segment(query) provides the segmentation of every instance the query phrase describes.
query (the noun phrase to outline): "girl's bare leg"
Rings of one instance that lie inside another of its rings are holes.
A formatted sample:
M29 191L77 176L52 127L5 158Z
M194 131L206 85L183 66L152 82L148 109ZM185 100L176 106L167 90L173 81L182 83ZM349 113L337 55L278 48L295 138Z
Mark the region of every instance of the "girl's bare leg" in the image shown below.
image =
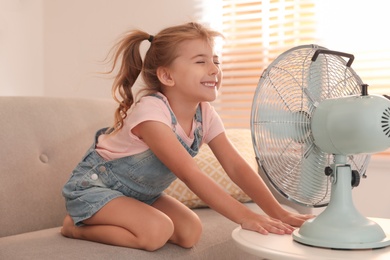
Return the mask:
M113 200L108 203L94 215L90 218L84 221L85 226L78 227L74 226L72 219L68 215L65 219L61 232L64 236L120 246L142 249L150 251L156 250L164 245L171 238L174 233L174 225L171 219L160 210L131 198L125 197L120 197Z
M172 243L176 244L185 248L189 248L193 246L197 243L200 238L202 231L202 226L201 222L196 214L191 210L183 204L175 199L167 195L162 195L152 206L163 212L172 220L174 227L174 232L169 240Z

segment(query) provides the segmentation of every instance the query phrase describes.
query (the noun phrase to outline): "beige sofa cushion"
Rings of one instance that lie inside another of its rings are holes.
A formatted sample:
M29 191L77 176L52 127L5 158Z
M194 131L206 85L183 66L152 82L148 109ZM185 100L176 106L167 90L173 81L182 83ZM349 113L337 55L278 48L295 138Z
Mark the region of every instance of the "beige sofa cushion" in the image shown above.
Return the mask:
M114 103L110 100L90 99L30 97L0 97L0 123L1 127L0 142L1 146L0 153L1 160L0 169L0 237L47 228L55 227L61 225L66 212L63 198L61 194L62 187L69 177L71 172L87 149L92 143L95 131L100 128L111 125L114 111Z

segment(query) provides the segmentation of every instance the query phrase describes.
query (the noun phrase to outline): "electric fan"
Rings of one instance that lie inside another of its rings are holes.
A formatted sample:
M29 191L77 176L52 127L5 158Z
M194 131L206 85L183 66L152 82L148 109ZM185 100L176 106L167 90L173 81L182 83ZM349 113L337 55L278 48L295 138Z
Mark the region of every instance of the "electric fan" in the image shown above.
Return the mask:
M251 129L254 148L258 163L274 187L288 199L300 204L313 207L327 206L325 210L315 218L307 221L293 233L293 240L307 245L339 249L359 249L384 247L390 245L390 235L386 235L379 225L363 216L354 207L352 199L352 188L358 186L361 177L365 177L366 168L370 158L369 154L385 150L390 147L390 100L383 96L367 94L367 87L350 66L354 59L354 55L329 50L318 45L303 45L288 50L275 59L262 74L254 95L251 117Z

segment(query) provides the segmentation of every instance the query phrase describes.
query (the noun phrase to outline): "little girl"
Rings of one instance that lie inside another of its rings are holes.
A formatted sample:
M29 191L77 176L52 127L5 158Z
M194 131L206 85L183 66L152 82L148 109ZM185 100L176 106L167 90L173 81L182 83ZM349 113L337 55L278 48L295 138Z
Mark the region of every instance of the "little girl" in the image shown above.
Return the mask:
M238 153L226 136L222 122L209 102L216 99L222 76L219 58L214 49L214 39L222 35L195 23L189 23L182 25L168 28L153 36L139 30L131 31L117 44L111 72L121 63L113 85L113 97L119 104L115 114L115 123L111 128L98 130L94 143L77 166L63 189L68 214L65 218L61 232L63 236L152 251L161 247L168 242L187 248L196 244L200 237L202 226L196 214L178 201L163 192L177 176L201 199L216 211L247 229L262 233L291 234L294 226L299 226L311 216L291 213L282 208L272 195L259 176ZM198 152L202 143L207 143L231 179L264 210L268 216L255 213L229 195L198 168L193 158ZM141 72L146 87L139 101L135 103L131 88ZM150 41L150 46L142 62L139 45L145 40Z

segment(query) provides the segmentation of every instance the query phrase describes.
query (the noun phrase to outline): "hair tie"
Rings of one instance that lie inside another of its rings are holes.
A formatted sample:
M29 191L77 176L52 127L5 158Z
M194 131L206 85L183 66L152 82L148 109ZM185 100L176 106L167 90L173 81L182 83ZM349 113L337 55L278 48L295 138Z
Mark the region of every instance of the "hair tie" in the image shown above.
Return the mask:
M150 35L148 39L149 42L151 43L153 41L154 37L153 35Z

